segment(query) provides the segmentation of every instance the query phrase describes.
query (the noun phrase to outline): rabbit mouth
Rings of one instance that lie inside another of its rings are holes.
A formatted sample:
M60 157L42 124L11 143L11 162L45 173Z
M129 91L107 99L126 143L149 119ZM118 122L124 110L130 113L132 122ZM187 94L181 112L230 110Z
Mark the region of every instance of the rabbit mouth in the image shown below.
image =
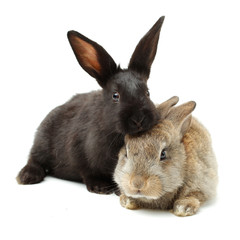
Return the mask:
M135 194L126 194L126 196L137 199L140 199L145 200L143 199L148 200L156 200L160 197L156 196L150 196L143 194L140 192L139 192Z
M147 131L153 127L157 122L157 119L153 118L155 117L151 115L149 116L145 116L141 119L139 120L133 119L135 118L130 118L128 119L128 123L127 127L128 129L127 133L131 135L133 135L140 134Z
M137 127L134 129L129 130L128 133L128 134L133 135L141 134L142 133L148 130L149 129L147 129L142 126L138 126L140 127Z
M141 189L143 190L139 190L131 191L131 190L125 193L125 195L127 195L129 197L140 199L151 200L155 200L160 198L161 196L160 192L152 192L152 193L147 189Z
M142 133L150 129L156 124L158 123L159 117L154 106L155 105L152 106L149 102L149 107L148 105L144 106L135 105L131 108L126 111L124 107L120 113L120 117L122 120L120 124L121 124L121 130L126 134L134 135L140 133Z
M148 200L155 200L160 198L163 192L162 191L162 185L158 176L146 176L141 174L139 175L138 175L134 173L130 174L126 174L122 180L124 181L120 181L121 191L122 192L128 197Z

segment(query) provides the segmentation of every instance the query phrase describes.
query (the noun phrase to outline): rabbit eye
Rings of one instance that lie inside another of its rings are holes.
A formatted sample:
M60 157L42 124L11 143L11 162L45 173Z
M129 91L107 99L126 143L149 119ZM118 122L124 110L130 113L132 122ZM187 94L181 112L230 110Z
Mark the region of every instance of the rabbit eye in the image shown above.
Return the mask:
M166 159L166 150L164 150L166 149L162 150L160 158L160 161L162 161Z
M116 103L118 103L120 100L120 94L118 92L114 92L112 96L113 101Z
M150 93L148 89L146 92L146 96L149 97L150 97Z

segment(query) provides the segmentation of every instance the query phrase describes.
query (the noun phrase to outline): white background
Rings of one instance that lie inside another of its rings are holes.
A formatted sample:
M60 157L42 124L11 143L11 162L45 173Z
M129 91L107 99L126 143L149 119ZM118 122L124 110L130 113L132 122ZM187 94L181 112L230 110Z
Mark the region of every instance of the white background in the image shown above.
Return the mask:
M8 0L0 2L0 101L1 107L0 128L1 163L0 184L1 193L0 202L0 239L74 239L173 239L217 239L221 237L231 239L239 239L239 202L240 164L239 149L240 123L239 110L240 50L240 9L238 1L227 0L175 1L139 1L89 1L43 1ZM152 101L159 103L174 95L180 96L180 103L194 99L198 103L194 114L210 131L219 166L219 183L217 199L201 208L198 214L192 217L180 218L163 211L144 210L130 211L121 207L117 195L100 195L89 193L84 185L48 177L40 184L29 186L21 186L16 183L15 178L19 170L25 165L36 129L41 121L52 108L63 103L76 93L87 92L99 88L95 80L85 73L78 64L67 40L66 34L68 30L76 30L101 44L122 67L126 67L133 51L139 40L162 15L166 16L161 33L157 55L153 64L149 85Z

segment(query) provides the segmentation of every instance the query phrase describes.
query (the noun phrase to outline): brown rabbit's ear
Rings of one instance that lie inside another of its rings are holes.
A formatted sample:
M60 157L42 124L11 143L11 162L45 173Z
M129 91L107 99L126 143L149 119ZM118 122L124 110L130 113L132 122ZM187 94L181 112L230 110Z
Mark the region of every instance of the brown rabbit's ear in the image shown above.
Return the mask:
M108 79L112 75L117 72L117 68L116 64L110 55L106 51L105 49L95 42L91 40L79 33L75 31L69 31L67 35L71 46L76 57L79 63L84 70L89 74L96 79L101 87L105 86Z
M156 54L159 37L161 28L165 17L163 15L146 34L140 41L136 47L134 52L130 60L129 66L128 66L130 70L136 71L138 73L143 76L143 79L147 81L149 77L151 66Z
M175 96L171 98L157 106L157 110L160 116L160 120L166 119L165 118L168 114L172 107L178 103L179 99L179 97Z
M191 124L192 117L191 114L194 109L195 109L196 105L197 104L193 101L191 101L176 107L172 108L166 118L166 119L171 120L173 124L179 131L182 137L186 132L187 132Z

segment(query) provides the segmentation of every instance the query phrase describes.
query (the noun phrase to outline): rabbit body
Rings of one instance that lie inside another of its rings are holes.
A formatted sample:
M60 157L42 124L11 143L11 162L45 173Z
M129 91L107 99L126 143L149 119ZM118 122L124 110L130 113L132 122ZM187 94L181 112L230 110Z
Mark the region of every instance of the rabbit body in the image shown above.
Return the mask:
M104 176L99 183L111 180L111 171L115 166L116 162L110 157L118 155L119 148L123 143L123 134L113 132L113 126L109 126L101 125L101 121L106 115L103 110L102 90L90 93L77 95L65 104L54 109L45 119L41 124L37 131L33 147L30 154L30 160L31 164L29 166L38 168L42 167L45 173L59 178L82 182L94 187L96 183L90 183L92 175L97 182L97 177ZM33 180L27 179L26 180L35 182L37 175L32 175ZM88 189L93 191L95 189ZM41 176L39 176L41 181Z
M130 209L144 208L171 209L176 216L187 216L195 214L199 208L201 204L215 196L217 183L217 165L214 153L211 144L211 139L209 134L205 127L195 118L189 115L196 105L193 101L180 106L167 111L166 118L160 120L159 124L155 126L147 132L137 137L125 136L125 146L120 150L118 164L115 170L114 178L119 186L121 192L120 201L123 206ZM158 108L162 111L161 104ZM175 98L175 103L179 100ZM169 100L173 101L174 98Z
M149 129L156 124L159 118L159 114L149 97L147 82L150 73L150 69L156 53L159 36L164 17L161 17L154 25L138 44L131 58L128 69L123 70L119 68L109 54L100 45L77 32L71 30L68 34L68 38L77 60L84 70L94 77L103 89L85 94L79 94L75 96L68 102L56 108L49 113L38 128L32 148L30 152L28 163L19 173L17 179L20 184L32 184L41 182L47 174L60 178L69 180L82 182L86 184L89 191L97 193L109 193L117 191L116 185L112 178L113 173L117 163L119 150L123 146L125 134L134 134L145 131Z

